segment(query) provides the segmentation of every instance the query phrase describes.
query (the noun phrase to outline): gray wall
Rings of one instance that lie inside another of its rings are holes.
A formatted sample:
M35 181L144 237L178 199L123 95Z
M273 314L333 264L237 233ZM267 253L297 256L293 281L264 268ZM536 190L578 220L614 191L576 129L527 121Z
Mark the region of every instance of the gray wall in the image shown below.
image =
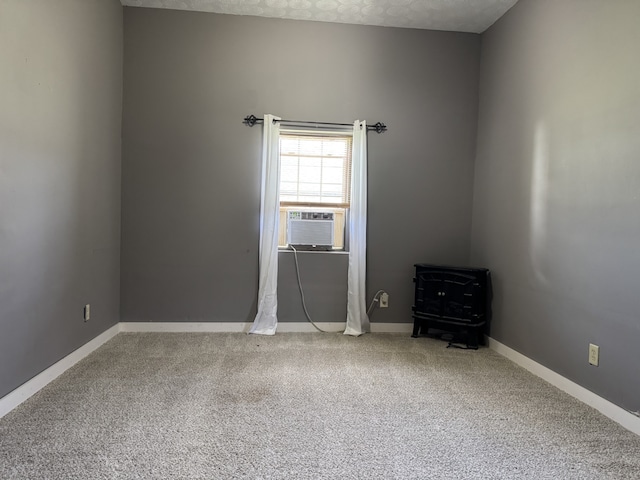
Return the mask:
M472 261L492 268L495 288L493 337L592 391L628 409L640 411L640 163L640 65L638 61L640 2L571 0L557 1L522 0L482 36L479 130L473 218ZM600 345L600 367L587 365L589 342Z
M258 245L261 127L248 128L241 123L245 115L271 113L290 119L348 122L358 119L386 122L389 132L369 135L369 163L368 298L380 288L390 293L390 309L376 311L373 321L411 322L413 264L418 261L463 264L468 262L478 95L479 35L281 20L152 9L125 8L125 67L123 129L123 187L121 317L123 321L252 321L255 314L258 277ZM300 255L300 268L312 317L319 321L345 321L347 255L309 253ZM280 253L279 316L280 321L304 321L291 253Z
M119 277L122 54L122 8L117 0L84 1L80 0L3 0L0 4L0 186L0 398L10 391L119 321ZM92 304L92 320L83 323L83 305Z

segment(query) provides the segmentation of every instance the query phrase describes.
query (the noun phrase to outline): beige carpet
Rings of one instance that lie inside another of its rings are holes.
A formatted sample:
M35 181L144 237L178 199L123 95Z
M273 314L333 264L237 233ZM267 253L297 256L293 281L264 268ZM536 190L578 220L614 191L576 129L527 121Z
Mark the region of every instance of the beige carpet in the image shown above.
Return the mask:
M446 349L446 341L376 333L358 338L332 334L279 334L272 338L236 334L120 334L0 421L0 479L110 479L114 478L255 479L522 479L640 479L640 438L486 348L474 350Z

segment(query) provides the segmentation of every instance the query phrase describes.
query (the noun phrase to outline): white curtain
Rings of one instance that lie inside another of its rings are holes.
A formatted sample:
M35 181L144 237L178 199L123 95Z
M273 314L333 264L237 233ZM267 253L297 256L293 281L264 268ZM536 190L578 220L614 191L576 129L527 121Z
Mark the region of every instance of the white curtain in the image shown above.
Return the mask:
M357 336L370 331L369 319L366 312L365 286L366 274L366 240L367 188L367 126L365 121L355 121L353 130L352 169L349 232L349 253L347 315L346 328L344 334Z
M278 238L279 204L280 163L279 154L279 141L280 123L273 120L280 120L280 118L268 114L264 116L263 133L262 168L262 182L260 224L259 271L258 311L249 333L268 335L275 335L277 326L277 287L278 265Z

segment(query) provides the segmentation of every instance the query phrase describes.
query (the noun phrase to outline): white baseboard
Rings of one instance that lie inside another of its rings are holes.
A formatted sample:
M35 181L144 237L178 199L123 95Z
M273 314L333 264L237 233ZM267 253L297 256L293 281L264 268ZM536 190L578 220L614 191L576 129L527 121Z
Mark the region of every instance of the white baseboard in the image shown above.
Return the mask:
M640 418L631 413L574 382L490 337L488 339L490 348L539 377L582 402L594 408L606 416L637 435L640 435Z
M277 327L277 333L309 333L318 332L310 322L278 322ZM314 322L318 327L326 332L335 333L343 333L346 327L346 322Z
M371 333L405 333L410 334L412 331L413 323L371 323ZM277 328L277 332L282 333L312 333L317 331L310 322L279 322ZM314 322L318 327L326 332L339 333L343 333L346 327L346 322Z
M205 332L248 333L252 325L252 322L120 322L120 332L171 332L176 333ZM371 323L371 333L412 333L413 323ZM318 332L309 322L278 322L277 333L295 333ZM345 328L346 322L316 322L317 326L323 330L331 332L342 332Z
M0 399L0 418L1 418L40 390L78 362L119 333L120 329L118 324L116 324L48 368L25 383Z
M145 332L190 333L199 332L204 333L208 332L219 333L248 333L252 323L246 322L120 322L120 332Z

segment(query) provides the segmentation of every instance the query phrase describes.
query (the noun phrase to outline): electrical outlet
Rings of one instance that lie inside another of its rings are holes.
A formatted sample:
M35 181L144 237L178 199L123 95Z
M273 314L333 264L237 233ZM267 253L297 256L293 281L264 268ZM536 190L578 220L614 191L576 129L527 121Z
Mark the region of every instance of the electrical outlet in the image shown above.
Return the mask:
M389 304L388 305L389 298L388 294L385 292L384 292L380 295L379 302L380 308L388 308Z
M599 346L593 344L589 344L589 364L596 366L598 366L599 362Z
M90 304L86 304L84 308L84 320L85 322L89 320L90 318Z

